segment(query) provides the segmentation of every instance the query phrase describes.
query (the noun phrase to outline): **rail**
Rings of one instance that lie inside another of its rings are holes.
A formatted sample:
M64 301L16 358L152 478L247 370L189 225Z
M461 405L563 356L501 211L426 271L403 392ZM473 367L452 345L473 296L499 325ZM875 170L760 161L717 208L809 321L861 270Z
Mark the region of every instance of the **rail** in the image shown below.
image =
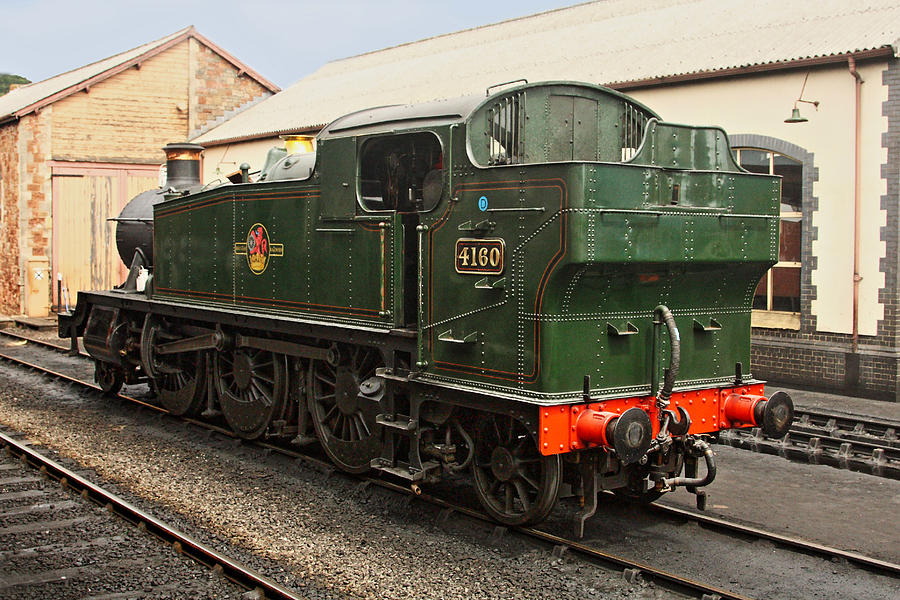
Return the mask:
M792 551L838 560L844 560L860 568L900 579L900 565L860 554L784 535L671 506L657 503L649 505L648 509L671 517L693 521L705 527L769 541ZM562 548L614 568L621 568L646 575L658 582L675 589L725 599L741 599L745 597L638 562L603 552L580 541L534 528L512 528L518 533L540 542ZM416 485L400 484L375 476L355 476L367 485L375 485L401 494L412 495L444 510L489 523L493 522L489 516L477 510L425 493ZM310 463L321 469L334 469L332 464L304 453L267 442L252 442L255 446ZM0 357L72 383L101 392L97 386L2 353ZM236 437L231 431L196 419L168 416L191 423L225 436ZM169 415L164 409L120 393L118 398ZM887 421L870 426L882 428L884 436L890 438L892 434L891 423ZM807 424L814 420L812 411L802 411L810 416L799 421ZM52 344L45 344L62 352L68 349ZM865 426L856 424L852 429L859 430ZM495 530L507 530L498 525Z
M93 501L172 545L175 550L212 569L220 570L229 579L249 590L260 590L267 599L301 600L301 597L274 581L233 560L189 535L174 528L45 456L0 431L0 443L22 461L59 481L62 486L72 489L84 497Z

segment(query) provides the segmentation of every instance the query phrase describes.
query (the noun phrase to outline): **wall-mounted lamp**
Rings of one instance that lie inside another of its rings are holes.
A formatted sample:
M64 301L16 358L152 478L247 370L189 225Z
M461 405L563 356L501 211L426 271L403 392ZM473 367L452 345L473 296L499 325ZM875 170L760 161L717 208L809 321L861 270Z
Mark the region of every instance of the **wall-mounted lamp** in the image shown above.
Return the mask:
M819 101L814 101L804 100L803 95L808 78L810 72L807 72L802 86L800 95L794 104L791 116L783 121L786 123L798 123L807 122L808 119L800 115L800 112L797 106L798 103L805 103L812 104L818 111Z

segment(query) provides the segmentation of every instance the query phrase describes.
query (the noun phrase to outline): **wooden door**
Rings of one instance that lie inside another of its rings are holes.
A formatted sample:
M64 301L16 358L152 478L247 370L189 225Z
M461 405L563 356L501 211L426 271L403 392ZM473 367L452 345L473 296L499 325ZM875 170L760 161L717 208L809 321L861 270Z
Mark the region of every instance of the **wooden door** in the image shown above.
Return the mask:
M158 187L158 165L96 165L80 163L54 163L53 168L53 242L52 251L54 304L58 305L56 279L62 274L63 284L68 291L69 306L75 306L78 290L104 290L123 283L128 268L120 261L116 247L116 222L108 220L116 217L127 202L140 192Z

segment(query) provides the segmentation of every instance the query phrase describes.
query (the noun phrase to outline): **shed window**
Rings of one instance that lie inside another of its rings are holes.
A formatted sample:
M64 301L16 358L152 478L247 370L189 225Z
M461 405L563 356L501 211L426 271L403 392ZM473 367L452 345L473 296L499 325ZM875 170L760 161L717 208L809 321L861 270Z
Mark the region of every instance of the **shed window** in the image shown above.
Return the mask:
M748 171L758 173L782 176L782 191L780 217L780 245L778 263L767 272L757 286L753 301L753 308L757 310L796 313L800 313L800 298L802 255L802 163L788 156L772 151L748 148L741 148L736 151L739 164Z
M359 191L361 205L368 211L390 211L407 212L432 210L441 198L443 176L442 151L439 139L433 133L421 132L417 133L376 137L365 141L360 152Z

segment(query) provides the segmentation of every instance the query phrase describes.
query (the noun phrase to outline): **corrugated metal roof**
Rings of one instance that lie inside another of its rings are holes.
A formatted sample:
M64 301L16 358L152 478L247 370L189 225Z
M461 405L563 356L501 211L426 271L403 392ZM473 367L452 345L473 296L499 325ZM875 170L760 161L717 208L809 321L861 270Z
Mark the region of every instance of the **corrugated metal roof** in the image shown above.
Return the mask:
M870 0L861 4L838 0L647 0L608 0L583 4L426 39L328 63L313 74L195 139L199 143L211 143L309 128L368 106L411 103L481 92L490 85L522 76L532 81L568 79L608 84L704 73L878 49L900 44L900 4L895 0Z
M164 50L170 45L179 43L183 40L194 37L272 91L277 92L279 88L266 80L245 65L198 33L192 25L172 34L113 56L44 80L15 89L0 97L0 122L14 116L19 116L81 89L90 84L112 75L131 64Z

